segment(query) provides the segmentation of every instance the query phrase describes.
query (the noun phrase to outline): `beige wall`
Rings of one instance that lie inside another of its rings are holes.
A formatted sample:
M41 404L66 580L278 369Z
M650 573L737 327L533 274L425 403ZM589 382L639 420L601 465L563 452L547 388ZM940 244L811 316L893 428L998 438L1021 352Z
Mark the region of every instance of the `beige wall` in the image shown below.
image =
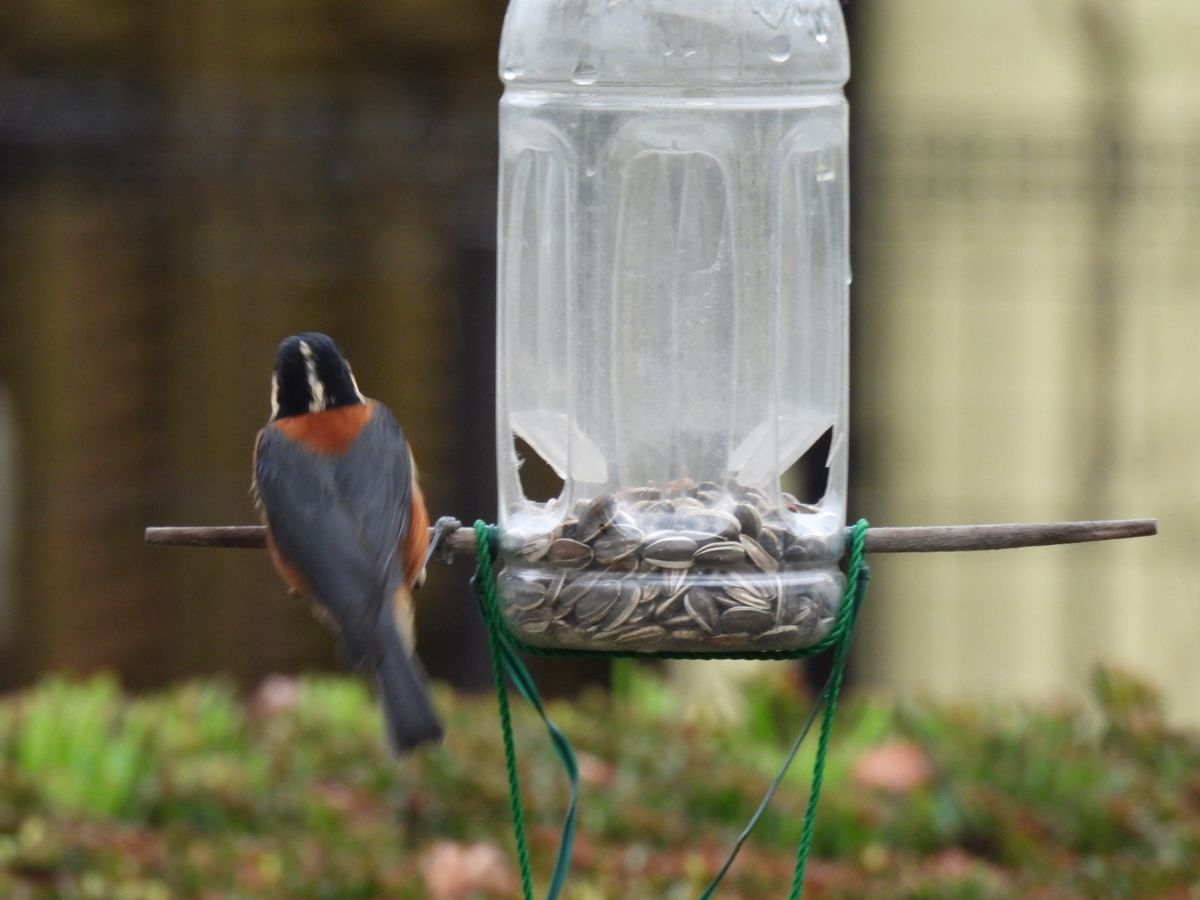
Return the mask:
M868 682L910 695L1028 696L1081 691L1090 667L1101 660L1130 664L1163 684L1175 715L1200 722L1200 324L1200 6L1190 2L879 0L856 10L867 19L856 82L863 146L857 278L856 409L860 504L877 525L1158 516L1161 536L1126 543L975 554L878 558L858 661ZM1116 145L1116 157L1095 150Z

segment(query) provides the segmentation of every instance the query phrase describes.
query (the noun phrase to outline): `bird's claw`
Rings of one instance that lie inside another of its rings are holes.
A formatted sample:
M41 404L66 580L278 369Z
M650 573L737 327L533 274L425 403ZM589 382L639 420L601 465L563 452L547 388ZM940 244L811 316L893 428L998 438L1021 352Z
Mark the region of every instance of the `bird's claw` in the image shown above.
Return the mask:
M435 555L441 563L449 565L453 560L453 552L449 545L449 537L462 526L461 521L451 516L442 516L433 524L433 531L427 552L425 563L427 564Z

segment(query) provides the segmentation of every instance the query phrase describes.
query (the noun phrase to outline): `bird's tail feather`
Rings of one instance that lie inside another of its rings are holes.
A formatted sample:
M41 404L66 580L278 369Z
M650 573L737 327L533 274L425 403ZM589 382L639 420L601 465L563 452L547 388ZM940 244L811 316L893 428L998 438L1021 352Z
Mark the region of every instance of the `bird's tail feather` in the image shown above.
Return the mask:
M396 753L408 752L421 744L440 740L444 733L428 693L424 674L418 661L405 650L394 621L390 605L385 604L381 610L377 625L378 655L376 663L376 677L389 740Z

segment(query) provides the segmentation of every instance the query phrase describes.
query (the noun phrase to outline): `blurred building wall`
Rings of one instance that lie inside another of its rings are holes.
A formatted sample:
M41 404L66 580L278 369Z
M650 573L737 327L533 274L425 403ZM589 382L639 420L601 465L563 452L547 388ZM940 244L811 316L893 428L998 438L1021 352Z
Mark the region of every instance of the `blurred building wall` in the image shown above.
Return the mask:
M877 524L965 523L1158 516L1159 537L1110 544L986 553L878 557L857 663L867 682L914 696L1025 696L1079 692L1093 663L1102 659L1129 664L1163 684L1174 713L1200 723L1200 656L1194 647L1200 631L1200 454L1200 301L1200 53L1200 6L1186 1L1074 0L967 3L956 0L858 1L854 83L858 182L855 271L855 468L859 506Z
M248 682L268 671L333 663L328 636L277 584L262 553L143 548L146 524L250 522L249 450L267 409L267 380L274 343L294 329L327 329L347 348L364 388L396 409L416 448L433 512L494 518L492 389L496 47L503 4L474 0L450 8L430 0L216 0L186 8L157 1L84 5L18 0L0 6L0 376L10 389L20 471L8 643L0 647L0 685L21 682L49 668L115 668L137 685L220 668ZM1200 625L1197 501L1197 275L1200 10L1181 0L1018 0L1004 4L943 0L854 0L855 280L854 489L860 511L879 524L1159 515L1163 535L1139 542L982 555L879 557L858 672L907 693L1028 695L1078 687L1096 658L1125 659L1167 684L1175 710L1200 721L1192 636ZM462 565L434 572L421 609L421 644L434 672L470 684L488 676ZM581 671L572 661L544 683L564 684Z
M394 408L416 450L433 514L494 517L491 411L494 199L495 44L502 8L481 0L446 7L425 0L343 3L316 0L217 0L185 7L161 2L74 4L19 0L0 6L0 376L10 387L21 466L10 643L0 652L0 684L20 683L48 669L114 668L135 686L219 669L249 683L266 672L333 664L332 642L304 605L285 595L261 552L145 548L140 537L147 524L251 522L250 447L269 410L269 374L277 341L297 330L327 330L343 345L365 390ZM434 571L420 611L421 645L434 673L467 684L487 679L487 659L462 568Z

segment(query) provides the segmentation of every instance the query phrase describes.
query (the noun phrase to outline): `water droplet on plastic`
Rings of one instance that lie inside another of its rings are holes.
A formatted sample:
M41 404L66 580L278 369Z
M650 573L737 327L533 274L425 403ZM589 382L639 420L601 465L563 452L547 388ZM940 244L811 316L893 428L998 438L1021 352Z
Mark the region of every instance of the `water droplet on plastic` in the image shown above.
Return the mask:
M684 41L680 47L681 54L685 57L689 57L695 55L699 49L697 44L692 41Z
M819 182L828 182L834 180L836 173L831 169L819 169L816 174L816 180Z
M590 85L596 83L598 76L598 72L595 66L586 60L580 60L576 66L572 74L572 81L579 85Z
M818 10L814 16L812 30L812 34L817 43L824 44L828 42L829 38L829 28L830 26L828 14L825 10Z
M784 62L790 57L791 51L791 45L790 38L784 34L779 34L769 40L767 44L767 49L769 57L773 60L779 62Z
M501 73L503 80L508 81L514 80L522 76L525 72L525 64L526 62L524 54L518 51L504 61Z

